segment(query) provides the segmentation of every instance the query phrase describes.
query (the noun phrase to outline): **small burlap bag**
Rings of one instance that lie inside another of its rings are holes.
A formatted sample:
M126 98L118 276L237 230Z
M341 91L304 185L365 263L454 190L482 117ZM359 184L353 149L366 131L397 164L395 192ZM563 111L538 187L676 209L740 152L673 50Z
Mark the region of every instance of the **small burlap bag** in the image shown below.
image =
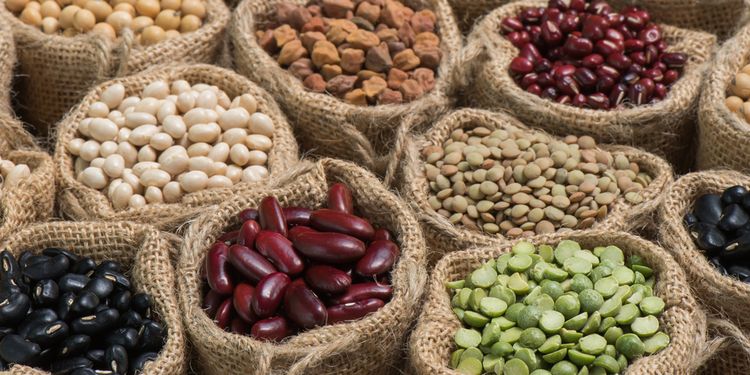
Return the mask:
M748 61L750 53L750 24L740 30L733 38L725 42L717 53L710 71L707 74L702 91L699 110L697 168L701 169L724 168L750 172L750 138L750 125L739 115L732 113L727 107L725 103L728 88L735 76Z
M215 209L197 218L187 231L179 262L179 291L188 333L197 354L196 363L205 374L394 374L401 366L406 333L416 318L427 277L425 267L425 246L416 220L406 204L385 188L373 174L348 162L330 159L323 159L313 164L309 162L300 165L290 172L296 177L291 183L280 188L249 190L235 196ZM256 207L260 200L269 195L277 197L282 205L287 205L317 208L325 204L329 184L340 182L349 186L353 193L356 211L375 226L385 228L392 232L401 249L401 255L391 274L394 295L390 302L378 311L358 321L321 327L301 333L278 344L258 341L249 337L228 333L217 327L201 308L203 296L201 271L205 255L212 243L229 227L239 224L237 214L245 208Z
M172 259L174 251L167 236L149 226L124 222L54 222L56 223L36 224L16 231L5 239L4 247L16 256L27 250L37 253L48 247L61 247L77 255L91 257L97 262L112 260L121 262L136 291L151 294L153 301L153 310L156 316L156 320L164 324L167 329L166 341L156 360L147 363L142 374L175 375L185 374L187 369L187 345L175 289L175 273ZM23 366L14 366L11 370L0 374L19 375L50 374L43 371Z
M441 39L442 59L436 75L436 85L433 90L413 102L397 105L359 106L348 104L332 95L307 91L302 82L282 67L260 47L255 36L255 31L274 15L277 4L288 0L246 0L238 5L229 28L230 47L233 55L233 63L236 70L264 87L277 99L292 123L304 149L320 155L351 160L362 166L380 173L386 164L400 119L409 114L422 114L430 116L445 110L454 103L451 97L455 88L455 62L462 45L462 39L452 11L446 0L408 0L403 2L415 9L431 9L437 17L437 32ZM292 0L293 4L306 4L308 0Z
M509 62L520 53L500 32L500 23L506 17L516 15L524 8L546 6L547 0L521 0L498 8L483 19L470 35L467 56L479 56L473 60L473 68L476 72L466 76L475 78L473 85L473 99L479 107L493 109L505 109L529 126L537 127L558 135L590 135L600 142L635 146L665 157L679 170L686 168L690 165L693 153L689 152L693 140L696 111L701 80L716 41L716 36L705 33L661 25L663 36L670 46L669 50L688 54L689 60L684 69L684 74L672 87L666 99L656 104L620 110L605 111L579 108L554 102L524 91L515 82L509 73Z
M66 146L76 135L80 121L86 117L90 105L98 100L101 93L110 85L120 83L126 87L126 96L140 94L143 88L155 80L164 80L168 82L181 79L186 80L192 84L201 83L217 86L226 92L230 98L247 93L252 94L258 102L258 111L267 115L273 120L275 127L273 138L274 146L268 154L268 167L270 174L267 180L257 184L270 184L283 172L298 161L298 149L292 130L283 114L268 93L245 78L228 70L208 65L189 65L166 66L146 71L133 76L117 79L101 84L91 91L83 100L58 126L57 144L54 158L56 171L60 185L59 202L62 213L76 220L99 219L136 221L151 224L161 228L171 228L182 223L188 218L202 211L202 207L220 202L219 197L224 196L221 191L235 189L243 183L227 189L211 189L185 195L181 203L149 204L142 208L115 211L106 194L79 183L74 174L74 156L69 153Z
M669 346L656 354L638 359L629 365L626 374L689 374L702 363L695 358L703 351L706 338L706 317L692 296L684 273L666 251L654 244L629 234L612 231L589 231L591 232L561 233L532 239L533 244L555 244L564 239L577 241L585 248L603 245L616 245L627 255L639 255L654 269L656 277L655 294L664 299L666 307L659 319L663 330L671 337ZM428 289L428 295L417 325L410 338L410 362L417 374L458 374L448 367L450 355L455 348L454 335L461 323L451 309L451 300L444 283L464 277L484 262L510 251L512 243L453 252L441 259L432 274Z
M10 95L14 68L16 61L16 57L15 46L13 38L12 30L9 25L3 22L0 22L0 112L8 112L11 110L10 103Z
M204 0L207 12L203 25L199 30L149 46L142 46L134 41L132 33L115 43L94 34L85 34L70 38L59 35L47 35L37 28L25 24L6 9L4 0L0 0L0 21L11 25L17 47L19 66L19 99L25 119L37 127L41 135L47 135L49 129L67 113L86 93L93 86L109 79L139 72L153 65L177 62L194 62L213 63L219 52L230 15L229 10L222 0Z
M482 126L492 130L499 129L524 129L533 132L514 118L506 114L472 109L461 109L444 116L423 136L407 138L405 149L405 157L401 167L401 190L407 201L411 203L422 225L430 251L429 256L430 264L433 264L445 254L456 249L461 249L479 245L499 244L509 241L501 234L491 235L457 226L431 208L428 202L430 190L424 171L424 161L421 154L423 149L430 146L441 146L454 129ZM602 149L616 154L621 153L640 166L641 170L652 176L654 181L642 192L643 203L634 205L627 201L621 195L613 204L605 219L594 224L592 228L629 231L646 225L650 220L650 214L658 207L660 194L673 179L673 173L668 163L662 159L646 152L624 146L600 145Z

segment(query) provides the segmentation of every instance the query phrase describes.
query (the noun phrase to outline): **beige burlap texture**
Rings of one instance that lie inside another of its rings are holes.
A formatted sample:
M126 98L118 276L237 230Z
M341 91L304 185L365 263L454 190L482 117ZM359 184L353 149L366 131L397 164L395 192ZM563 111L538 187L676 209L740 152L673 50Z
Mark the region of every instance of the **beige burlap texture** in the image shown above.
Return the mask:
M512 1L513 0L448 0L453 9L461 31L465 34L470 32L476 21L486 14L496 8Z
M205 0L207 15L203 25L199 30L150 46L142 46L134 41L132 33L114 43L94 34L85 34L70 38L59 35L47 35L37 28L25 24L6 9L4 0L0 0L0 20L12 26L17 48L19 67L19 96L22 112L26 120L38 127L40 135L47 135L49 129L67 113L86 93L93 86L111 78L136 73L156 64L179 62L192 63L196 62L213 63L219 52L230 15L229 10L222 0Z
M14 69L16 61L16 57L15 46L11 27L6 23L0 21L0 112L8 112L11 110L10 103L10 95Z
M259 46L254 33L273 15L280 0L245 0L236 8L229 30L230 46L233 56L234 68L268 90L277 99L292 123L304 150L320 155L349 160L382 174L395 140L397 128L405 115L418 114L428 117L440 114L453 104L452 98L457 82L456 58L462 45L462 38L452 11L446 0L409 0L403 2L415 9L432 9L437 17L437 26L441 41L442 59L436 75L436 85L433 90L413 102L397 105L359 106L348 104L333 96L325 93L315 93L307 91L300 80L283 68ZM306 4L308 0L292 0L293 4Z
M700 100L698 131L698 150L696 168L703 169L726 168L750 172L750 126L741 115L735 114L729 110L725 104L725 99L732 80L744 65L748 63L748 55L750 55L750 24L740 30L736 36L725 42L715 56L712 66L705 79Z
M534 132L509 115L503 113L472 109L461 109L444 116L423 136L409 137L406 142L406 155L402 163L400 183L402 193L407 201L411 203L422 225L430 251L429 256L430 264L434 264L441 257L448 252L473 246L494 244L499 245L509 240L500 234L493 235L456 226L432 209L428 202L430 190L424 171L424 161L421 154L423 149L430 146L440 146L449 138L452 131L461 128L465 129L480 126L493 130L498 129L525 129L530 132ZM660 194L673 179L672 169L666 161L651 154L625 146L601 145L602 149L616 154L621 153L640 166L641 170L652 176L653 180L641 194L644 203L633 205L620 196L613 204L607 216L593 226L594 229L631 230L645 226L651 219L650 215L658 207Z
M59 202L62 213L76 220L106 219L111 220L125 220L148 223L167 230L183 223L190 217L202 211L205 206L221 202L221 198L230 190L239 188L242 183L226 189L211 189L184 195L182 203L149 204L142 208L130 208L123 210L115 210L106 194L84 185L75 178L74 171L74 156L69 153L66 146L76 135L80 121L85 118L90 105L98 100L102 92L111 84L120 83L126 87L126 96L140 94L143 88L155 80L164 80L168 82L183 79L193 84L202 83L218 86L232 98L247 93L252 94L258 102L258 111L267 115L273 120L275 127L273 138L274 145L268 156L268 166L270 174L267 180L257 183L261 185L273 184L277 177L298 161L298 149L292 130L283 114L268 93L244 77L225 69L199 63L198 65L185 65L165 66L143 72L136 75L103 83L91 91L73 111L58 125L57 144L54 158L56 171L60 185Z
M196 364L205 374L317 374L394 374L401 366L407 331L416 319L427 278L425 267L425 246L417 221L404 203L381 184L373 174L348 162L330 159L323 159L315 163L305 162L289 172L295 176L291 183L280 188L249 190L237 195L213 210L197 218L187 231L178 266L179 278L179 292L188 334L197 353ZM251 338L222 331L201 309L203 281L201 271L206 253L215 239L229 228L238 224L237 214L245 208L254 207L266 196L276 196L283 205L319 208L325 204L329 184L340 182L349 186L353 193L356 213L372 222L374 226L388 229L394 236L401 249L401 254L391 274L394 295L390 302L378 311L358 321L321 327L301 333L278 344L258 341Z
M509 62L520 53L500 32L500 23L506 17L516 15L524 8L546 6L547 0L524 0L511 3L494 10L477 25L470 36L466 54L474 57L467 77L473 77L473 99L476 105L482 108L507 110L527 125L540 128L557 135L590 135L600 142L635 146L667 158L679 172L691 165L693 153L689 151L693 142L696 111L702 78L717 38L710 34L665 25L661 25L664 38L668 43L670 51L686 53L689 57L682 77L674 84L665 100L655 104L619 110L605 111L579 108L554 102L524 91L515 82L509 73Z
M656 279L654 293L663 299L666 305L664 312L659 318L662 329L671 337L669 346L657 354L641 358L631 363L626 374L651 374L655 375L676 374L687 374L693 372L702 362L699 358L705 348L706 332L706 317L692 296L684 273L667 252L654 244L629 234L613 231L591 231L572 233L559 233L530 240L536 244L555 244L564 239L577 241L585 248L591 249L596 246L611 245L619 246L626 255L638 255L654 268ZM443 283L462 278L485 262L511 250L512 243L453 252L441 259L432 273L428 288L428 295L417 325L410 338L410 362L417 374L459 374L448 367L450 353L455 350L454 333L462 325L451 309L451 299Z
M15 118L11 112L4 111L0 109L0 139L4 140L12 149L24 149L35 150L40 148L36 144L33 136L25 130L23 124Z
M187 370L187 344L175 289L175 272L173 264L174 251L167 236L149 226L124 222L54 222L56 223L35 224L16 231L5 239L4 248L17 256L27 250L37 253L48 247L57 247L66 249L77 255L90 257L97 262L112 260L121 262L136 291L147 293L152 296L156 320L164 324L167 329L166 341L156 360L150 362L145 366L143 374L166 375L178 375L185 374ZM14 366L11 370L0 374L21 375L38 375L50 373L23 366Z

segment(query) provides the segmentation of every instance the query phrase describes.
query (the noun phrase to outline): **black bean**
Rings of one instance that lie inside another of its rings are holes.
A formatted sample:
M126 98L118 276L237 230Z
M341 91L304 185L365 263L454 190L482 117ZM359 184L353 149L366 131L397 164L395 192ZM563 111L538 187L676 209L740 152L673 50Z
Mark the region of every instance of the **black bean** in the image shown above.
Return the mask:
M71 268L71 272L78 274L84 275L92 271L96 268L96 262L92 259L88 257L84 257L79 261Z
M36 306L49 306L53 304L58 301L59 295L59 289L58 285L55 281L50 279L39 281L34 289L33 299Z
M74 316L71 312L71 307L74 302L76 298L76 294L72 292L67 292L62 295L58 303L57 307L56 312L59 318L66 321L72 318Z
M28 288L25 290L18 286L15 280L11 279L6 279L4 280L0 280L0 299L4 299L12 294L19 293L24 293L24 294L28 292Z
M14 330L13 328L7 327L0 327L0 339L1 339L10 334L13 334Z
M38 326L53 322L58 320L57 314L52 309L46 308L35 310L29 314L25 317L24 321L17 326L17 333L22 336L26 337L31 330Z
M73 292L77 293L84 289L84 288L90 280L88 276L80 274L74 273L69 273L62 276L59 280L58 285L60 289L64 292Z
M84 288L84 290L90 291L96 294L100 299L104 299L108 297L112 292L114 290L114 286L113 282L103 277L94 277L88 282Z
M737 185L725 189L721 196L721 199L724 204L728 205L730 204L741 203L743 196L749 192L745 187Z
M722 263L731 263L742 262L750 259L750 234L745 234L731 241L729 241L721 252Z
M98 296L93 292L85 290L78 295L73 303L70 308L71 312L77 315L88 315L92 313L96 312L97 307L100 306L100 300Z
M79 356L84 354L89 348L91 344L92 340L90 336L78 334L69 336L64 340L60 346L58 355L61 357Z
M79 256L68 251L64 249L58 248L47 248L42 251L42 254L49 257L54 257L58 255L64 255L69 259L71 264L75 264L80 260Z
M117 374L123 374L127 373L128 367L128 356L127 352L125 348L119 345L113 345L108 348L105 352L105 357L106 367L112 371Z
M122 272L121 268L121 264L118 262L110 260L105 260L100 263L96 268L96 272L111 271L116 273L120 273Z
M730 275L737 276L740 280L750 277L750 268L739 265L732 265L727 268L727 270Z
M35 281L46 279L56 279L62 276L67 272L70 265L70 261L65 255L58 255L52 258L46 257L48 260L30 264L25 268L23 270L23 275Z
M146 320L141 328L139 332L140 338L139 349L143 351L158 351L163 345L166 333L164 327L158 323L150 320Z
M699 248L707 251L712 253L720 249L724 246L726 242L726 238L721 230L717 228L711 228L702 232L698 234L697 243Z
M14 293L0 301L0 325L5 326L12 326L22 321L29 310L31 306L31 302L28 296L22 293Z
M69 374L72 375L99 375L99 372L96 371L91 368L79 368L74 370Z
M21 275L20 268L19 264L10 252L4 249L0 254L0 261L1 265L0 274L0 278L4 279L9 278L16 279Z
M117 309L122 312L127 310L130 308L131 300L131 292L126 290L125 291L121 291L114 294L110 297L110 301L109 305Z
M139 313L142 316L146 318L150 316L150 309L152 305L152 300L150 295L143 293L138 293L132 296L131 305L132 309Z
M55 359L57 351L55 348L48 348L41 351L29 364L30 366L39 367L47 367Z
M22 337L18 335L9 335L0 340L0 357L8 363L27 364L34 360L36 356L42 352L41 347L37 344L26 340Z
M139 331L133 328L119 328L109 334L105 339L105 343L108 345L120 345L124 347L129 351L133 349L138 345L140 337L139 336Z
M744 208L750 210L750 193L749 193L745 195L742 200L742 204Z
M33 257L35 255L29 251L25 251L21 253L21 254L18 258L18 262L21 267L26 267L27 264L28 266L29 259Z
M137 312L132 310L128 310L121 315L120 322L121 325L127 327L139 329L143 324L143 318Z
M93 362L96 366L97 367L101 367L104 365L105 361L105 350L97 349L95 350L91 350L86 353L85 357Z
M132 361L129 374L134 375L142 372L147 362L156 360L158 358L158 354L154 352L147 352L141 354Z
M750 217L746 211L738 204L732 204L725 207L718 225L722 230L730 232L738 229L750 222Z
M36 326L30 330L27 336L27 339L40 345L43 347L49 347L57 345L65 339L69 334L69 327L65 322L61 321L54 322Z
M0 358L0 371L7 371L9 369L7 363L6 365L5 361Z
M98 313L73 320L70 325L74 333L92 335L98 335L115 326L119 318L119 312L115 309L109 308Z
M72 372L77 369L86 368L92 368L94 364L90 360L84 357L73 357L55 361L51 364L50 369L53 375L66 375Z
M719 194L705 194L698 198L695 203L693 212L700 221L704 223L714 224L714 225L718 224L722 211L723 206Z
M687 213L683 218L683 222L686 227L690 229L691 228L696 224L698 223L698 219L695 215L691 213Z
M128 278L127 278L121 273L109 270L97 270L94 274L95 277L102 277L114 283L114 286L122 290L128 290L131 288L131 284Z

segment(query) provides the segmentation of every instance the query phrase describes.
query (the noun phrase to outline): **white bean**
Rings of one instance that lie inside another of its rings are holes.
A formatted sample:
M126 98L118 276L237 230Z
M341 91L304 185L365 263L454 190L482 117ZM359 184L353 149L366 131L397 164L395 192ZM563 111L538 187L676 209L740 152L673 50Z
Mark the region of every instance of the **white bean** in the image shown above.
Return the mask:
M233 165L228 165L227 168L225 175L226 176L235 184L240 182L242 178L243 170L243 169L237 166Z
M161 189L155 186L149 186L146 190L144 196L148 204L164 203L164 198Z
M183 120L188 128L188 129L197 124L205 124L214 122L218 120L218 114L213 110L202 108L194 108L190 110L183 116Z
M122 178L124 182L129 184L133 188L133 192L139 194L143 192L143 187L140 183L140 178L134 174L131 170L127 169L123 171Z
M135 128L131 133L129 138L129 142L136 146L143 146L148 144L151 137L159 131L158 127L155 125L147 124L145 125L141 125Z
M100 102L95 102L90 105L88 112L88 116L94 118L102 118L107 117L110 111L110 107L106 103L99 101Z
M100 168L102 168L105 162L105 159L101 157L98 157L96 158L90 162L90 166Z
M252 114L257 111L257 100L250 94L244 94L239 97L238 106L246 109L248 113Z
M89 127L93 119L91 118L86 118L80 121L78 128L78 132L83 136L86 137L90 137Z
M107 195L111 200L114 195L115 189L121 184L123 184L122 178L118 178L113 180L109 183L107 194ZM130 185L126 184L124 184L128 186Z
M230 160L235 164L239 166L245 166L249 162L250 158L250 152L247 147L243 144L239 143L231 147L230 152Z
M124 127L120 127L117 138L118 142L127 142L129 141L129 137L132 131L131 129Z
M164 81L160 80L151 83L144 88L143 91L142 96L146 97L150 97L159 99L163 99L170 94L170 86Z
M66 146L66 148L69 153L75 156L78 156L80 152L81 147L84 143L85 141L81 138L73 138Z
M162 103L156 114L157 119L163 124L164 120L169 116L177 115L177 109L176 104L168 100L162 101Z
M172 137L168 133L161 132L152 136L149 143L151 147L158 151L162 151L173 145L174 141Z
M193 90L199 93L203 91L211 89L211 86L207 84L203 83L197 83L192 86L192 90Z
M141 100L139 97L135 96L131 96L122 100L119 106L118 105L118 110L124 113L129 108L131 108L137 104Z
M141 176L141 184L147 187L154 186L160 188L164 186L171 181L171 177L169 173L159 169L147 169Z
M242 129L234 128L225 131L221 137L221 141L229 145L230 147L238 143L244 143L247 136L247 129Z
M209 151L208 157L218 162L226 162L230 152L230 147L227 143L221 142L214 145L210 152Z
M189 171L201 171L207 174L211 172L214 161L207 157L203 156L194 157L190 158L189 163Z
M86 161L91 161L99 156L100 145L98 141L93 140L89 140L84 142L80 149L80 157Z
M132 171L134 174L140 178L147 170L155 169L159 169L160 168L160 164L155 162L146 161L144 162L140 162L136 164L132 167Z
M269 137L273 137L274 130L274 126L273 122L270 117L265 114L258 112L251 114L249 124L249 129L251 133L264 135Z
M102 142L115 140L118 134L118 126L112 121L106 118L94 118L91 122L89 128L89 132L92 137L98 141Z
M252 150L257 150L267 152L271 150L273 146L273 141L268 137L264 135L258 134L251 134L246 137L245 142L247 147Z
M189 92L191 91L187 91L182 93L178 94L176 105L180 112L185 113L195 108L195 97Z
M157 160L157 153L150 145L146 145L146 146L141 147L138 152L138 161L141 162L153 162Z
M214 91L210 90L202 91L196 100L196 105L201 108L204 108L213 110L218 104L218 100Z
M158 99L151 97L146 97L141 100L138 104L133 107L135 112L147 113L155 116L161 107L162 105L162 101Z
M262 151L254 150L249 152L249 156L248 163L251 165L261 166L266 164L268 159L268 155L264 152Z
M115 209L123 209L127 207L129 203L129 201L133 194L133 189L131 185L127 183L120 183L115 189L111 197L113 205Z
M157 120L153 114L141 112L133 112L127 113L126 111L125 118L125 126L131 129L135 129L141 126L146 125L150 125L154 126L157 124Z
M159 164L161 164L161 169L162 169L173 176L176 176L181 173L187 170L190 162L190 159L184 151L184 148L182 152L174 152L167 154L166 151L159 156ZM179 146L172 146L175 147L183 148Z
M224 131L231 129L236 128L247 128L250 118L250 114L243 108L233 108L226 111L219 116L218 123Z
M231 104L231 100L226 92L222 91L220 91L217 97L217 99L218 105L225 109L229 109Z
M180 185L183 190L189 193L197 192L206 188L208 181L208 177L206 173L202 171L190 171L180 176Z
M129 203L129 208L136 209L145 207L146 203L145 198L139 194L135 194L130 198Z
M175 139L180 139L185 135L187 131L187 127L182 118L182 117L175 115L170 115L165 118L162 124L164 131Z
M19 184L22 180L30 176L31 172L29 168L26 164L17 164L9 171L5 177L4 182L4 186L9 187L15 186Z
M80 174L78 180L87 186L98 190L103 188L107 186L107 178L101 168L93 167L88 167Z
M117 128L121 128L128 129L124 127L125 125L125 119L124 114L116 110L111 112L110 112L108 116L106 117L109 119L113 122L119 127Z
M212 146L206 143L198 142L200 143L195 143L191 145L187 148L187 152L190 157L203 156L207 156L211 150Z
M120 142L118 145L118 152L124 159L126 168L130 168L137 162L138 158L138 151L133 145L128 142Z
M118 152L118 144L112 141L105 141L107 142L103 142L100 146L100 152L99 150L100 156L101 156L105 158L109 156Z
M116 178L121 176L123 171L125 167L125 160L121 155L117 154L112 154L107 157L104 164L102 168L105 173L110 177Z
M179 182L173 181L165 185L163 189L163 195L165 203L174 203L179 202L182 198L183 192Z
M214 162L212 166L209 174L210 176L219 175L225 175L228 167L226 163L222 162Z
M212 143L216 141L221 133L221 129L218 124L214 123L201 123L190 126L188 133L188 139L193 142L201 142Z
M268 171L265 167L259 166L251 166L244 169L242 179L243 182L257 182L263 179L268 176Z
M174 95L178 95L184 92L190 91L191 90L191 86L187 81L183 80L177 80L172 82L171 87L171 93Z
M208 189L217 188L228 188L233 186L233 182L227 177L223 175L214 175L208 179L207 187Z
M118 83L110 86L105 89L100 96L101 101L107 104L108 108L113 109L118 107L123 102L125 95L125 89L123 85Z
M89 166L89 163L85 160L81 158L76 158L74 165L74 171L76 176L80 175L80 174L83 170Z

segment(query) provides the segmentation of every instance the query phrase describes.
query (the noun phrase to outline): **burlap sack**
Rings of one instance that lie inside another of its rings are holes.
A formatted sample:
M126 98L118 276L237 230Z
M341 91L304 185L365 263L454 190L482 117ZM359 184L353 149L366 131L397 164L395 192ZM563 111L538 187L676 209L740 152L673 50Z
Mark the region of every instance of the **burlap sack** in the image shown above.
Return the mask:
M10 94L14 68L16 61L15 45L13 39L12 29L5 22L0 22L0 112L5 112L10 111Z
M187 231L178 266L179 278L179 292L188 333L197 353L196 364L205 374L394 374L401 365L406 333L416 317L427 278L425 267L425 247L417 221L404 203L380 184L373 174L350 163L331 159L323 159L313 164L306 161L290 172L296 176L293 182L280 188L249 190L235 196L215 209L197 218ZM235 215L245 208L255 207L262 198L269 195L276 196L283 205L293 205L316 208L325 204L329 183L342 182L350 187L354 195L356 211L375 225L392 231L401 248L400 258L391 274L394 293L392 300L377 312L358 321L317 328L290 338L279 344L268 343L222 331L202 310L202 282L201 272L205 254L215 239L229 227L239 223Z
M106 194L88 187L77 181L74 172L74 158L67 150L66 145L75 138L80 121L85 118L90 105L98 100L100 94L111 84L120 83L126 87L126 96L139 94L146 85L158 79L169 81L184 79L192 84L203 83L217 86L233 97L246 93L252 94L258 100L258 109L272 119L275 125L273 138L274 148L269 152L268 163L270 175L267 181L258 184L269 184L298 160L298 149L292 131L283 114L268 93L242 76L227 70L213 66L201 64L197 65L187 65L165 66L146 71L129 77L117 79L101 84L91 91L83 100L58 126L57 144L54 157L56 171L60 185L59 202L62 213L76 220L99 219L136 221L170 229L203 210L203 207L220 202L216 196L221 196L221 190L236 189L239 185L226 189L212 189L185 195L181 203L166 204L149 204L142 208L115 211Z
M583 247L590 248L601 245L617 245L628 255L639 255L654 269L657 280L654 293L665 300L666 307L659 319L662 327L670 337L670 345L655 355L644 357L631 363L626 374L688 374L695 370L702 362L695 360L703 350L706 338L706 317L692 296L684 273L666 251L654 244L626 233L611 231L592 231L562 234L535 238L531 241L536 244L555 244L564 239L579 241ZM458 374L448 367L450 353L455 350L454 333L462 325L451 309L450 297L444 285L446 281L462 278L486 261L511 250L512 243L453 252L441 259L432 274L428 289L427 301L424 306L416 328L410 337L410 362L417 374Z
M459 27L462 33L468 34L476 21L486 14L496 8L512 1L513 0L449 0L449 2L454 11L456 18L459 23Z
M750 24L740 30L733 38L725 42L717 53L712 66L706 77L702 91L699 110L697 168L701 169L724 168L750 172L750 150L747 146L750 141L750 125L739 115L734 114L726 107L725 102L727 91L736 74L747 63L750 52Z
M0 243L4 242L4 248L17 256L22 252L28 250L36 253L48 247L61 247L81 256L88 256L99 262L106 260L114 260L122 263L136 291L151 294L153 301L153 310L157 318L168 330L166 341L157 359L147 364L142 374L174 375L185 374L187 369L187 345L177 299L175 292L175 273L171 257L174 250L166 236L149 226L124 222L57 222L55 223L37 224L18 230L4 238L0 237ZM14 366L11 370L0 374L19 375L50 374L43 371L23 366Z
M58 121L79 101L92 86L112 78L136 73L156 64L179 62L196 62L213 63L219 51L229 17L229 10L222 0L205 0L207 15L203 26L198 30L151 46L145 47L133 42L132 36L113 43L100 36L85 34L70 38L59 35L47 35L37 28L25 24L6 9L4 0L0 0L0 20L13 28L19 63L19 96L23 117L38 128L40 135L47 135L49 128Z
M541 128L557 135L589 135L601 142L636 146L665 157L674 164L678 171L691 166L693 153L689 152L694 133L695 113L702 76L716 41L716 37L710 34L662 25L663 38L670 44L670 50L686 53L691 57L684 70L684 74L672 88L667 98L660 103L622 110L605 111L579 108L554 102L524 91L515 83L508 70L510 62L518 54L518 50L500 34L500 23L505 17L518 14L522 9L534 6L546 6L547 0L524 0L511 3L497 9L484 18L476 27L469 38L468 55L478 55L473 64L476 72L467 77L475 77L473 98L479 107L493 109L505 109L528 125Z
M481 126L492 129L528 128L512 117L502 113L471 109L462 109L453 112L440 119L429 131L422 136L409 138L406 143L405 151L406 155L401 167L401 190L407 201L411 203L422 225L430 249L429 258L432 265L447 252L479 245L500 244L507 242L507 238L499 234L492 235L467 229L454 225L431 208L428 202L430 190L424 171L424 162L420 152L428 146L441 145L447 140L454 129ZM615 153L621 153L640 165L642 171L649 173L653 178L652 182L642 193L644 203L633 205L620 196L611 207L610 212L604 220L596 223L593 228L629 231L645 225L650 221L650 215L659 204L659 195L673 179L672 170L666 161L651 154L625 146L601 145L602 149Z
M455 88L455 64L457 55L462 45L462 38L447 0L408 0L403 3L418 9L432 9L437 17L437 26L441 41L442 60L437 72L435 88L418 100L405 104L362 107L348 104L332 95L308 92L300 81L280 65L258 45L255 35L257 25L262 25L275 11L276 4L286 0L246 0L238 5L229 28L230 47L235 69L267 89L277 99L292 123L304 149L319 155L351 160L369 169L381 172L384 167L400 121L405 115L417 113L431 116L447 109L454 102L451 98ZM308 0L293 0L293 4L306 4Z
M23 124L14 117L11 112L7 112L0 109L0 139L2 139L13 149L24 149L35 150L40 148L36 144L33 136L25 130Z

